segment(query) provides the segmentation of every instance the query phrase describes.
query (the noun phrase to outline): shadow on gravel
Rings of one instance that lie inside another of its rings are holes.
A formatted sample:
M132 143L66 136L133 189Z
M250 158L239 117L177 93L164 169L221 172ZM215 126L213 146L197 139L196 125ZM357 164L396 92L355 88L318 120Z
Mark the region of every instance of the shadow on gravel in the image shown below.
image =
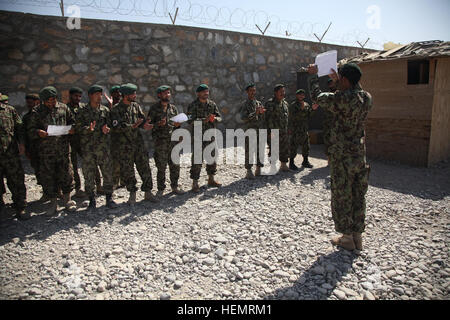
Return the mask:
M262 298L266 300L324 300L330 297L337 284L347 273L351 272L353 261L358 257L354 253L341 249L336 249L338 250L327 255L319 257L299 278L292 286L280 288L276 290L271 294Z

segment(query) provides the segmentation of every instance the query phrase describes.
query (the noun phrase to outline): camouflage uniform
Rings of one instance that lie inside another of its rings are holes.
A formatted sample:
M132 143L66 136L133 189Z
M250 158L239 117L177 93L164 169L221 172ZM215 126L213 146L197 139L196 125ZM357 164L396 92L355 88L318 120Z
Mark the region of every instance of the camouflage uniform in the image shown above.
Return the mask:
M135 175L134 164L142 180L141 191L150 192L153 188L151 171L149 163L148 153L145 148L144 140L139 128L133 129L132 125L140 119L144 120L140 127L144 125L145 120L145 116L139 104L133 102L128 106L121 101L111 109L112 135L111 139L115 142L114 151L118 153L119 157L121 178L126 187L129 192L137 192L136 182L137 183Z
M247 99L243 104L240 111L241 118L245 123L244 130L252 129L256 130L257 137L256 152L257 166L263 168L264 158L260 159L260 150L259 143L260 139L259 130L264 128L264 114L256 114L256 108L262 106L261 102L257 100L251 100ZM245 143L245 167L247 170L252 168L253 165L250 163L249 144L249 140L246 136Z
M323 136L325 148L325 153L328 158L329 154L328 150L330 146L331 134L331 127L333 124L333 113L327 110L324 110L323 130Z
M48 136L44 138L40 138L37 132L39 130L47 131L48 125L74 125L74 116L68 107L61 102L57 102L54 108L50 109L42 103L33 109L30 119L30 123L28 129L28 133L30 137L38 137L39 158L40 164L41 180L45 195L55 199L60 188L64 194L69 194L73 189L73 170L70 158L70 143L68 135L62 136Z
M173 148L178 142L171 142L171 136L175 127L170 119L178 114L177 108L172 104L169 103L165 112L161 103L156 103L150 107L148 117L153 125L152 135L154 143L154 157L157 168L157 183L158 191L163 191L165 188L166 171L167 165L169 165L171 188L177 188L180 172L180 165L172 162L171 153ZM157 123L166 117L166 125L161 127L157 127Z
M294 159L297 155L298 146L302 145L302 153L303 157L309 157L310 145L308 130L308 122L313 112L313 110L309 104L305 100L303 109L300 102L297 100L291 103L289 107L289 122L288 129L289 127L290 149L290 159Z
M29 135L29 128L32 111L31 110L23 116L22 119L25 131L25 146L26 152L30 159L30 164L34 170L37 182L40 185L42 185L41 178L40 169L39 152L38 145L39 141L39 137L35 135Z
M279 160L282 162L288 162L289 154L289 143L288 128L289 106L288 102L284 99L278 102L274 96L273 98L269 99L265 106L266 106L265 120L268 131L269 157L271 156L271 129L279 129Z
M210 129L214 129L216 126L215 122L221 122L222 120L221 115L217 106L214 101L208 99L205 103L201 103L199 99L197 99L188 106L187 114L190 118L189 122L191 125L191 131L193 134L193 122L197 120L202 120L202 137L206 130ZM194 139L192 139L192 165L190 171L190 178L194 180L199 180L202 164L194 164ZM206 164L206 170L208 175L215 175L217 171L217 165L215 162L212 164ZM216 117L214 123L204 121L210 114L214 114ZM212 141L202 141L202 152ZM214 155L215 151L211 154Z
M331 176L331 188L332 192L331 201L332 213L336 231L344 234L361 233L365 230L365 220L366 206L365 195L368 189L369 167L366 162L365 149L365 135L364 124L372 104L372 96L358 86L351 89L334 93L321 93L317 76L313 76L311 80L311 90L313 98L321 107L331 112L334 117L329 147Z
M75 189L78 190L81 188L81 182L80 177L78 171L78 156L82 157L82 154L80 142L80 137L78 133L69 136L71 151L70 155L73 168L74 175ZM87 105L83 103L79 103L79 105L73 104L69 102L67 105L71 111L74 116L75 120L80 110Z
M100 167L102 174L104 183L103 187L106 194L112 194L113 189L112 170L112 160L110 151L111 147L110 135L103 133L102 128L105 124L111 128L110 111L108 107L101 105L97 108L94 108L88 104L78 112L76 120L76 131L80 138L81 151L83 162L82 168L85 181L85 192L90 196L95 196L95 183L96 173ZM93 132L90 129L90 123L95 121L96 125Z
M8 187L12 194L13 201L16 209L21 210L25 207L26 197L26 188L24 182L24 172L19 155L18 143L24 143L24 130L22 121L16 110L12 106L0 103L0 158L0 162L1 194L5 193L3 178L7 179Z

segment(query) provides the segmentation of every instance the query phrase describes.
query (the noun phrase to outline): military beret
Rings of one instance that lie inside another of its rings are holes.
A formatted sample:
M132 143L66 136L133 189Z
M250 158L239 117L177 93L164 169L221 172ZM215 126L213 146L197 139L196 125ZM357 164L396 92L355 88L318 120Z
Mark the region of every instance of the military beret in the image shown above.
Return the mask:
M27 94L26 97L26 99L39 100L39 95L35 93L30 93L32 94Z
M1 102L6 101L7 101L9 97L6 95L1 95L0 97L0 101L3 101Z
M347 78L352 84L354 84L358 83L362 75L362 72L358 65L357 65L353 63L348 63L344 65L339 69L339 74L343 77Z
M97 92L103 92L103 87L102 87L99 85L93 85L88 89L88 93L89 95Z
M137 91L137 86L131 83L129 83L121 85L120 90L120 92L124 95L130 95Z
M245 89L246 91L250 88L255 87L255 84L253 83L251 83L247 85Z
M83 93L82 89L78 87L72 87L71 89L70 87L69 94L72 94L77 93L81 94Z
M328 84L334 81L332 80L334 79L329 78L327 81Z
M201 84L196 90L197 93L200 92L207 90L209 90L209 87L205 84Z
M285 87L285 85L281 84L277 84L274 88L274 90L275 92Z
M296 92L296 94L305 94L306 93L304 89L298 89Z
M120 85L117 85L113 86L110 90L110 94L111 94L116 91L120 91Z
M57 90L55 87L51 86L46 86L48 87L45 87L39 92L39 96L42 101L45 101L52 97L56 97L57 95Z
M167 90L170 90L171 88L170 86L164 85L157 88L157 94L158 94Z

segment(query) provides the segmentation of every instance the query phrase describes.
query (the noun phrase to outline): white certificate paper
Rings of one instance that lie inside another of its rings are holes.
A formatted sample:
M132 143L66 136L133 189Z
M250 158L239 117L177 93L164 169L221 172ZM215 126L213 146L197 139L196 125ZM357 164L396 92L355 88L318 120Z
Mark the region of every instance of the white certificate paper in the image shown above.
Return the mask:
M181 113L172 118L170 120L177 123L182 123L188 121L188 118L186 114L185 113Z
M72 126L71 125L67 126L49 125L47 129L48 136L60 136L69 134L69 130L70 131Z
M318 55L315 60L315 64L318 66L318 75L319 77L331 74L332 73L331 69L334 69L337 73L337 52L336 50L332 50Z

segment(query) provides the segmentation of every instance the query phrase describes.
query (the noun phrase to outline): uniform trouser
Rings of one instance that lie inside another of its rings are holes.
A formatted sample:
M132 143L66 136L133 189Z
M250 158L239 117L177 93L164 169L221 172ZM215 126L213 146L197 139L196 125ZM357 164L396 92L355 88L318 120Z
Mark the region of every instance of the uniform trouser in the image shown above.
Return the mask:
M70 155L74 174L75 189L77 190L81 188L81 182L80 177L78 171L78 157L83 158L83 156L81 150L80 145L75 142L71 142L71 151ZM101 177L98 168L96 168L95 173L95 180L97 187L101 186Z
M173 188L177 187L180 173L180 165L174 164L171 158L171 154L173 147L179 142L171 142L170 136L167 138L162 138L154 139L154 159L156 164L157 170L157 186L159 191L165 190L166 171L167 165L169 166L171 186Z
M118 185L120 181L120 168L119 155L115 152L111 152L112 158L112 165L113 179L113 183L114 185Z
M256 159L256 164L259 168L264 166L264 155L260 156L260 137L259 130L255 128L252 129L256 131L256 142L253 142L256 144L254 150L255 148L256 156L252 155L253 162L254 164L254 159ZM250 146L249 139L247 136L245 139L245 168L248 170L252 168L253 166L254 165L250 163ZM265 147L263 151L263 155L265 152Z
M328 158L329 156L329 150L330 144L331 132L332 120L325 118L323 122L323 137L325 149L325 153Z
M90 196L95 195L95 190L96 178L99 166L103 177L103 187L105 194L112 194L113 190L112 163L112 161L109 150L105 151L105 150L96 149L96 150L87 152L83 152L83 164L82 168L85 181L85 192Z
M30 164L34 171L36 177L37 183L37 184L42 185L41 181L39 153L38 150L35 149L31 149L29 152L29 158Z
M65 194L70 193L73 189L73 171L72 164L70 158L70 154L56 155L40 155L40 167L42 184L44 192L48 197L52 198L56 198L59 188Z
M302 148L302 153L303 157L308 157L309 155L310 147L310 143L308 131L303 131L299 132L293 132L290 136L290 158L291 160L295 158L297 156L297 152L300 145Z
M0 177L1 181L0 185L1 195L3 195L6 191L4 184L3 178L6 178L8 187L11 192L13 201L16 209L24 209L26 202L26 188L24 182L24 172L18 152L15 150L10 148L5 152L0 152Z
M202 163L198 164L195 164L194 161L195 152L194 148L194 144L192 144L192 152L191 163L192 163L190 171L190 178L194 180L198 180L200 178L200 174L202 167ZM215 161L211 164L206 164L206 170L208 175L215 175L217 171L217 165ZM204 148L213 142L210 141L203 141L201 150L202 154L201 158L203 161L203 152ZM215 156L215 151L211 152L211 156ZM217 151L217 147L216 145L216 149Z
M141 190L145 192L151 191L153 187L152 178L148 155L146 151L142 148L138 148L139 146L131 145L124 148L119 149L120 157L120 166L121 178L126 187L129 192L137 192L137 186L136 188L137 181L135 176L134 165L136 165L136 168L141 178L142 182Z
M368 189L368 181L370 168L365 162L363 158L357 159L350 157L336 158L331 154L330 162L331 184L331 201L332 215L335 225L335 230L340 233L349 234L353 232L362 233L365 229L365 220L366 206L365 195Z
M288 162L289 156L289 138L287 130L279 130L279 160L282 162ZM269 157L271 157L271 131L269 128L268 133L268 142L267 140L269 147Z

